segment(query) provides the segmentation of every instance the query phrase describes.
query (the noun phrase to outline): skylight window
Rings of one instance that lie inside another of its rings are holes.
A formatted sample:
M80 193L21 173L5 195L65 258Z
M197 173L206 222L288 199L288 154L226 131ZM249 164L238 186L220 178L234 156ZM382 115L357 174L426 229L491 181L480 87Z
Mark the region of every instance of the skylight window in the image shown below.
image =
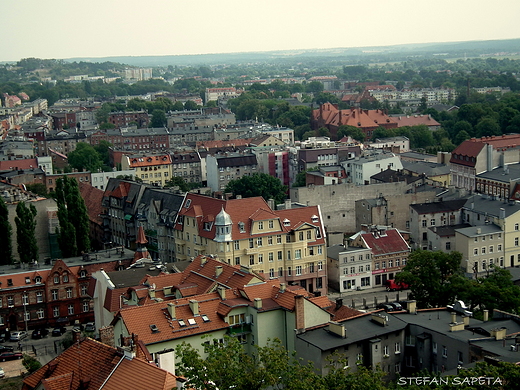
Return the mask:
M152 333L156 333L159 332L158 328L155 324L152 324L151 323L150 328L152 332Z
M187 324L183 321L185 320L179 319L178 322L181 327L185 327L186 325Z
M188 321L189 324L193 326L194 325L196 325L196 322L194 318L189 318Z
M202 318L204 322L209 322L210 320L207 315L202 315L201 318Z

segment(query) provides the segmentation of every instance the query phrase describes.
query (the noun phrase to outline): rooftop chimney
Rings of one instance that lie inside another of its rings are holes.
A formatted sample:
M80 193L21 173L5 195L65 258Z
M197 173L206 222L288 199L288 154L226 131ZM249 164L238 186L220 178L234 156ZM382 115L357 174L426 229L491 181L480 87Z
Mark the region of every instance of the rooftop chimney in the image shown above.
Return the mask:
M194 316L198 316L199 314L199 304L197 300L193 299L189 301L189 305L191 310L192 311Z
M489 320L489 311L487 310L483 310L483 321L486 322Z
M218 277L222 274L223 268L223 266L219 266L221 265L215 267L215 273L216 277Z
M328 331L337 335L343 338L346 338L346 331L345 327L341 324L337 322L333 321L330 321L328 327Z
M254 307L257 309L262 309L262 298L254 298Z
M496 328L491 330L491 337L495 337L496 340L501 340L505 339L506 335L506 330L508 330L504 327L500 327L502 328Z
M451 323L455 323L457 322L456 319L456 312L452 312L450 313L451 315Z
M226 288L223 286L219 285L217 288L217 292L218 292L222 300L225 300L226 298Z
M286 284L284 283L280 283L280 292L282 293L286 291Z
M407 302L407 308L409 313L412 314L416 314L417 310L416 305L416 301L414 300Z
M174 304L172 303L168 303L167 305L167 309L169 314L172 319L176 319L176 309Z

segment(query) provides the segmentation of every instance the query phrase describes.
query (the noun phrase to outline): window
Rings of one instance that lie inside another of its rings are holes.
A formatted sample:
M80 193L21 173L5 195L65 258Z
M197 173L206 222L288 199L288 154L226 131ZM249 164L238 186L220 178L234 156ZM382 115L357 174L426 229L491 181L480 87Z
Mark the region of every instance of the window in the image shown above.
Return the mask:
M240 241L235 241L234 244L234 248L235 250L239 250L240 248Z
M26 311L25 313L24 311L24 321L29 321L30 319L30 312Z
M432 345L432 350L433 354L437 354L437 342L433 342Z
M254 255L250 255L249 258L249 263L250 265L254 265L255 261L254 260Z
M431 219L430 222L430 226L435 226L435 219Z
M249 240L249 248L253 248L254 246L254 241L251 237Z
M297 249L296 251L295 249L294 256L295 260L300 259L301 259L301 249Z
M395 373L400 373L401 371L401 363L399 362L397 363L395 363L394 368Z
M395 354L399 354L401 351L400 343L398 342L397 341L394 345L394 350Z
M27 294L25 292L22 296L22 305L24 305L24 306L29 304L29 299Z
M268 223L268 227L269 229L273 229L274 227L274 222L273 220L269 220Z
M59 317L59 308L60 307L57 306L53 307L53 317Z
M52 290L51 292L52 300L58 300L58 290Z
M270 268L272 269L269 269L269 276L270 278L274 278L275 276L275 272L274 268Z
M458 359L458 363L462 365L463 363L464 365L463 353L460 351L457 352Z
M317 277L319 278L316 278L316 287L317 289L321 289L323 286L323 282L321 277Z
M240 257L238 256L236 257L235 258L235 265L239 265L240 263Z
M375 270L379 270L380 268L380 263L379 262L375 262Z
M296 266L296 275L298 276L302 274L302 266Z
M422 227L427 227L427 221L426 220L422 220Z
M274 237L270 236L268 238L268 245L273 245L273 238Z
M38 303L42 303L43 301L43 292L41 291L37 291L36 294L36 302Z
M68 283L69 279L69 277L67 273L64 273L63 276L63 281L64 283Z
M54 278L54 284L59 284L60 280L59 275L55 275Z
M361 266L359 266L358 272L360 273L364 272L364 268L361 264Z
M258 264L262 264L263 262L263 254L258 254Z
M494 247L493 246L489 246L489 253L493 253L494 249Z
M42 278L39 276L38 275L35 279L35 283L40 283L42 282Z
M415 346L415 336L411 335L407 335L406 338L406 346Z
M258 237L257 240L257 246L260 247L262 246L263 242L262 237Z
M282 242L282 237L281 235L277 235L276 238L276 240L277 244L281 244Z
M89 303L88 301L84 301L82 304L82 311L84 312L88 312L89 310Z
M297 233L299 233L299 241L303 241L304 239L304 233L305 232L301 231Z
M74 313L74 306L73 304L69 304L68 307L68 315L73 315Z
M241 314L232 315L228 316L228 321L229 325L236 325L241 324L245 322L245 314L243 313Z
M481 249L481 253L484 254L486 253L486 247L482 247Z
M447 356L448 351L446 346L443 346L442 349L442 356L446 358Z
M478 248L474 248L474 254L475 256L478 255Z
M502 251L502 244L498 244L497 247L497 251L500 252Z
M283 269L284 268L280 267L278 269L278 276L281 277L283 276Z
M66 291L66 297L68 298L72 298L72 288L67 288Z
M263 221L259 221L258 224L258 228L259 230L263 230L264 226L263 228Z
M367 264L366 267L365 266L367 272L370 271L371 266L369 265L371 264Z
M277 253L277 257L278 261L281 261L283 258L282 251L278 251Z
M517 237L515 237L514 241L514 245L517 246L519 245L519 238Z
M324 262L320 261L318 263L318 271L324 270L323 269L323 263Z
M314 267L315 269L314 264L314 263L309 263L309 273L314 273Z
M37 318L39 319L43 319L44 317L44 310L40 308L40 309L37 310L36 315L37 313Z
M391 268L393 267L393 260L389 260L388 263L388 267Z
M292 276L292 272L291 267L288 267L287 271L287 275L290 276Z
M385 356L389 356L389 348L386 344L383 348L383 353Z
M291 252L289 249L287 252L287 260L291 260Z
M386 267L386 261L382 261L381 264L382 268L385 269Z
M9 296L8 295L7 300L8 307L13 307L14 305L14 296Z
M451 251L451 244L450 242L446 242L445 245L445 249L449 251L450 249Z
M515 231L519 231L519 225L520 227L519 223L515 223L514 228Z
M307 230L307 240L311 240L312 238L312 232L311 230Z
M274 258L274 254L273 252L269 252L268 255L268 260L269 262L273 262Z

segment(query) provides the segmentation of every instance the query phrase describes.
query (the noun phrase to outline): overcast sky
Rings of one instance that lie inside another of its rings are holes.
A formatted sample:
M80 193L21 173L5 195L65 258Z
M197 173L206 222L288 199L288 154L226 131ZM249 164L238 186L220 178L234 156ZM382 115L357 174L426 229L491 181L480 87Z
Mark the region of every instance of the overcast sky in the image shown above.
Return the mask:
M336 0L147 0L92 0L88 1L70 0L0 0L0 12L2 23L0 42L0 61L10 61L28 57L51 58L195 54L369 46L417 43L520 38L520 0L514 0Z

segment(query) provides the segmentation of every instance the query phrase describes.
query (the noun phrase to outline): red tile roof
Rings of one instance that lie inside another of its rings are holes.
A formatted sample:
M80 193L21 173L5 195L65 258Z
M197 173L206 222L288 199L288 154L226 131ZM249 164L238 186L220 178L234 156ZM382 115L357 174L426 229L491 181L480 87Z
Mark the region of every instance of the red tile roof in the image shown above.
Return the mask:
M131 168L142 167L154 166L159 165L168 165L172 163L171 157L168 153L163 155L152 155L137 157L129 157L130 166Z
M453 150L451 160L450 158L450 163L452 163L469 166L475 166L477 157L485 145L491 145L495 151L504 150L510 148L517 148L520 144L520 134L511 134L507 135L484 137L478 139L474 138L462 142L458 147ZM463 158L457 158L457 156L461 156ZM468 161L464 158L468 156ZM476 160L471 161L471 157Z
M6 160L0 161L0 170L9 170L9 169L13 170L17 169L18 170L25 169L23 170L34 168L38 168L38 164L36 159L20 159L18 160Z
M24 379L24 389L32 389L39 388L42 383L44 388L54 390L67 390L83 388L98 389L105 383L103 389L109 390L130 389L170 389L176 387L176 377L170 373L138 358L129 359L124 357L114 348L91 339L87 338L70 347L57 357ZM82 382L86 387L81 387Z
M102 219L101 215L103 212L104 208L102 207L104 191L96 188L89 184L90 183L80 182L79 184L79 188L81 195L85 202L85 205L87 209L90 221L95 223L102 226Z
M372 253L377 256L380 255L401 252L409 252L410 248L406 242L397 229L386 229L386 235L382 235L369 233L363 233L362 238L365 242L368 247L372 249Z

